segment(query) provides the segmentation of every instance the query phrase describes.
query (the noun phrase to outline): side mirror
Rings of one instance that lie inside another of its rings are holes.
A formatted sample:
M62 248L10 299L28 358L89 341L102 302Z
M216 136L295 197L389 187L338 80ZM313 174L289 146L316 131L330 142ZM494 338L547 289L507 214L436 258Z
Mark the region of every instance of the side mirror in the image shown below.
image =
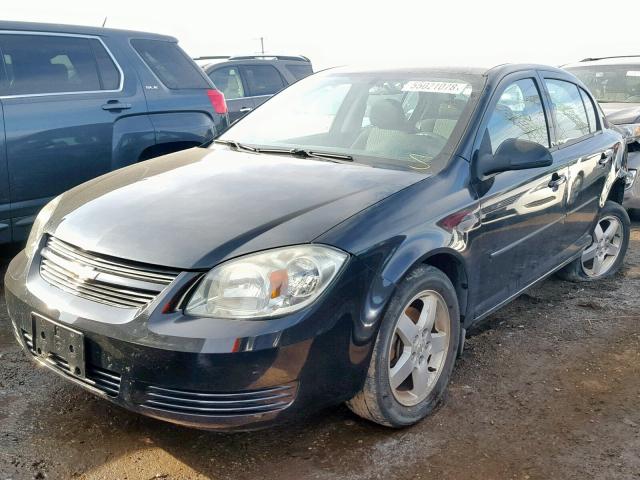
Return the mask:
M512 139L514 138L503 141L494 154L479 154L477 158L477 172L482 177L501 172L515 170L529 169L550 166L553 162L553 158L549 149L535 142L521 139Z

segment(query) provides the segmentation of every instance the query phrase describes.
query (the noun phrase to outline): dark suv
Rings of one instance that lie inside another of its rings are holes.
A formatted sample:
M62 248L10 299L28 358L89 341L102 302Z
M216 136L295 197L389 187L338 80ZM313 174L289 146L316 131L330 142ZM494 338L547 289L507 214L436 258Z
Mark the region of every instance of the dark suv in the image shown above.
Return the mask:
M224 94L228 104L230 121L234 122L263 103L274 94L291 84L313 73L312 65L308 58L301 56L289 56L255 55L253 56L216 57L201 57L195 60L211 60L223 58L228 58L226 62L204 65L203 68L213 82Z
M39 209L54 196L85 181L120 167L163 154L202 144L219 134L228 124L224 98L197 66L178 46L175 38L153 34L99 28L0 21L0 244L25 238Z

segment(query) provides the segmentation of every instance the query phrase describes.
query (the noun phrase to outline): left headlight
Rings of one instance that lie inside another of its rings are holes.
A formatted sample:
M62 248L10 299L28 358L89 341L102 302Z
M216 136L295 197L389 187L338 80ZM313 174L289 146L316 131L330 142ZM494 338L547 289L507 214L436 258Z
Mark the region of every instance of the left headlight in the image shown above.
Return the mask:
M25 248L26 255L30 258L34 255L44 231L44 230L52 215L59 203L62 196L61 194L53 199L42 208L38 214L32 226Z
M189 315L223 318L262 318L289 313L300 309L313 302L329 285L346 261L348 254L332 247L320 245L303 245L276 249L249 255L225 262L211 270L200 282L191 296L184 310Z

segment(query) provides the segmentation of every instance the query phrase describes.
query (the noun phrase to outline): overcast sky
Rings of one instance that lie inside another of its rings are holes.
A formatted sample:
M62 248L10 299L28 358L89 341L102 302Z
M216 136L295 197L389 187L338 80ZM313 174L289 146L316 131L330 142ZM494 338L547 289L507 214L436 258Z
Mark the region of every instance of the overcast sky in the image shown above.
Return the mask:
M558 0L513 1L423 0L384 1L344 0L245 0L205 2L190 0L125 1L121 0L23 0L19 2L4 2L0 15L7 20L36 21L100 26L107 16L107 26L170 34L178 38L183 48L191 55L253 54L259 52L259 37L264 37L266 53L301 54L310 57L316 69L345 64L381 63L488 66L508 62L531 62L557 65L592 56L640 53L640 42L628 7L634 3L610 1L605 3L573 2Z

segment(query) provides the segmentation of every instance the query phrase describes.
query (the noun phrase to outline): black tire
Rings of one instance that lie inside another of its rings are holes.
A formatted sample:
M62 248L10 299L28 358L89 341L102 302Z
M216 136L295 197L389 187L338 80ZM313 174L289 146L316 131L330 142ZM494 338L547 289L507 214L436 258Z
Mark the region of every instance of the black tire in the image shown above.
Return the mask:
M461 328L458 301L455 289L447 276L437 268L430 266L420 266L411 271L401 283L384 316L377 337L364 386L356 396L347 402L347 406L359 416L385 426L399 428L414 424L429 414L442 403L451 374L456 360ZM390 344L393 340L395 327L403 310L415 295L426 290L436 291L442 298L448 309L450 325L448 350L441 367L441 372L430 393L421 402L411 406L405 406L397 401L392 391L389 379L389 356Z
M611 201L607 201L600 213L598 220L594 225L594 229L600 220L609 216L614 216L619 220L622 226L622 241L620 247L620 253L611 267L601 275L595 276L591 276L586 273L583 266L582 258L578 258L558 272L558 276L563 279L574 282L588 282L595 281L610 277L616 274L621 269L628 246L630 234L630 219L626 210L618 203Z

